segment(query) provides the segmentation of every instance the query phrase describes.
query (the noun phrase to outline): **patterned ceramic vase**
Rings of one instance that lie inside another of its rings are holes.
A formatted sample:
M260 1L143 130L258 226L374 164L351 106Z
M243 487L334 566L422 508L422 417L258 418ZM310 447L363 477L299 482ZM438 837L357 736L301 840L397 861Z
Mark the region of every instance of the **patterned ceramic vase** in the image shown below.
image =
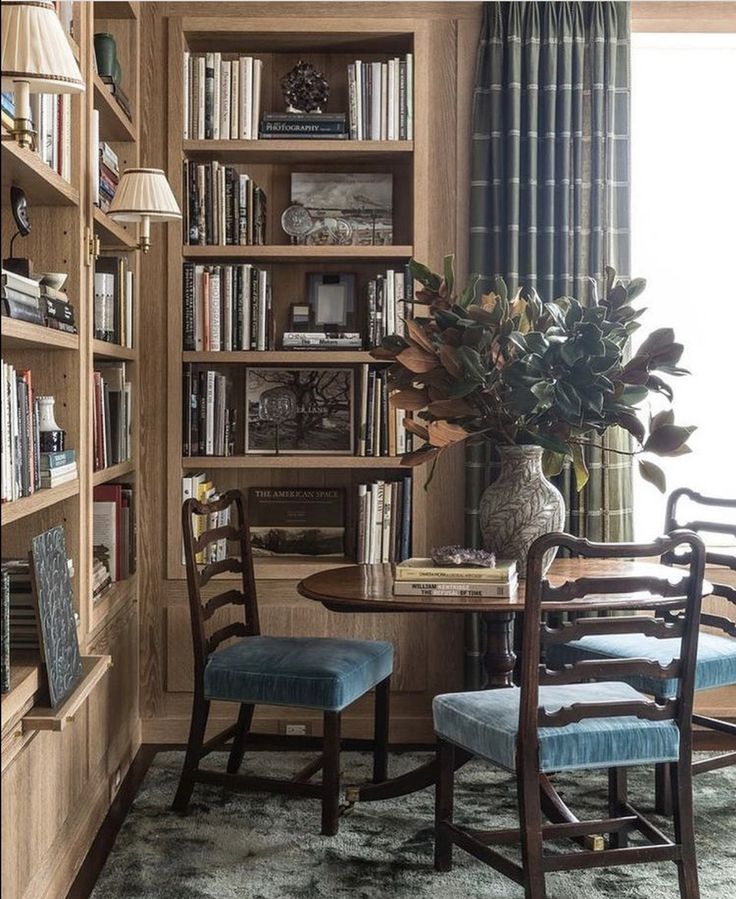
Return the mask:
M500 477L483 492L480 504L480 524L486 550L495 552L498 559L517 559L520 577L525 577L528 550L535 539L545 533L562 530L564 522L564 501L562 495L544 475L542 469L542 448L535 446L508 446L499 448L501 465ZM554 559L557 550L551 550L544 559L545 573Z

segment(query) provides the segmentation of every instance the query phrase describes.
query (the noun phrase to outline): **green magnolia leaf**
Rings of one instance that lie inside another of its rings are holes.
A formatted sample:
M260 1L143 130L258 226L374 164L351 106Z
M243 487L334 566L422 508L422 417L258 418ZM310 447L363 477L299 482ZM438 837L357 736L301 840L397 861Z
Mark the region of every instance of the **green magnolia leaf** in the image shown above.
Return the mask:
M475 301L477 286L480 280L480 275L474 272L470 277L467 285L458 299L458 304L466 309Z
M647 283L646 279L642 278L633 278L626 287L629 303L637 297L646 289Z
M647 389L654 392L661 393L667 397L670 402L673 400L673 391L669 384L659 377L654 375L650 375L647 380L645 385Z
M665 409L651 417L650 424L650 433L665 425L669 425L674 424L674 411L671 409Z
M546 477L554 477L560 474L564 466L566 454L561 452L556 452L549 450L545 450L542 459L542 465L543 471Z
M644 480L652 484L663 494L666 492L666 477L664 471L657 465L649 460L639 459L638 462L639 473Z
M503 277L497 274L494 279L494 292L499 296L502 301L508 302L508 289L505 281Z
M584 350L580 344L574 341L569 341L561 345L559 352L559 356L566 365L571 366L579 359L581 359L585 354Z
M524 432L530 441L548 451L559 454L565 457L571 452L567 444L547 434Z
M663 424L655 430L651 432L643 447L645 451L661 455L673 452L685 443L695 429L693 426L687 427L678 426L673 424Z
M577 423L580 418L582 410L582 401L576 390L571 385L558 381L555 387L557 405L564 418L571 423Z
M578 493L584 488L589 479L589 474L584 455L584 448L574 442L571 446L573 467L575 472L576 486Z
M616 419L617 423L631 434L641 445L645 437L645 428L643 424L637 416L628 412L621 412Z
M645 356L652 355L662 350L674 342L674 330L671 328L661 328L652 332L644 341L639 348L636 356Z
M454 255L451 254L444 257L443 262L444 279L448 297L452 296L453 292L455 279L454 268Z
M616 279L616 271L613 267L606 265L604 270L605 274L604 287L604 292L607 297L613 287Z
M438 290L441 284L441 279L438 275L434 273L425 265L412 258L409 263L410 271L413 278L418 281L424 286L435 292Z

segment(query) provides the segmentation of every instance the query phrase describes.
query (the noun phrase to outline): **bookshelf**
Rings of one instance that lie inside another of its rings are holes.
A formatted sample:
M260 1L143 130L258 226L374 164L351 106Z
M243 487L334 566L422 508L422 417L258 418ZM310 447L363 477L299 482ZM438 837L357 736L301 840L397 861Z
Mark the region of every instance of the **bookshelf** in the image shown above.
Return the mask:
M34 272L67 272L66 290L75 310L76 335L2 317L2 358L19 369L31 369L35 395L48 394L56 398L56 419L66 432L66 447L76 449L78 478L1 505L3 557L27 557L33 536L62 523L74 571L73 586L84 677L60 709L43 709L43 677L38 655L12 652L10 691L2 696L3 791L9 798L3 809L3 896L65 895L140 740L138 701L138 577L114 584L99 601L92 601L93 489L107 482L137 483L138 406L136 377L138 333L129 348L93 340L94 255L115 251L129 254L135 272L137 235L115 223L93 205L92 182L98 151L90 149L92 109L101 110L100 139L113 142L124 166L136 166L139 156L137 103L140 35L137 3L78 3L73 4L73 37L69 38L88 90L71 98L71 178L67 181L45 164L34 150L20 148L7 133L2 132L2 229L9 237L14 231L9 204L10 185L19 185L27 195L32 232L15 243L15 254L31 258ZM133 381L133 458L102 472L93 472L90 374L98 360L125 361ZM129 122L95 73L93 39L96 30L115 34L127 93L134 111ZM6 854L26 859L23 864L6 864ZM40 839L38 822L49 820Z
M182 475L194 471L205 471L221 492L232 487L333 486L345 489L347 533L355 527L357 484L411 474L414 527L412 551L419 555L441 540L461 537L453 517L440 521L436 485L425 492L426 468L406 469L398 457L306 454L261 455L237 453L229 456L182 456L181 413L183 365L204 365L230 375L239 405L244 373L251 366L348 366L358 375L363 364L376 364L366 349L349 351L280 350L278 336L288 329L289 303L305 300L307 273L352 271L356 279L357 319L365 326L365 284L383 268L402 268L410 258L436 259L447 251L446 236L430 220L431 205L426 189L431 152L432 114L428 100L431 82L427 64L431 51L431 28L426 19L355 20L325 16L305 23L278 18L198 18L185 15L168 20L168 109L167 174L183 210L185 205L182 165L186 160L205 162L216 160L251 176L267 193L266 244L241 246L187 245L178 224L168 228L167 479L167 578L177 582L183 578L179 532ZM330 81L327 112L347 110L347 65L356 59L378 61L410 52L415 58L414 140L387 141L270 139L248 140L184 140L183 62L186 53L216 52L253 55L263 61L261 110L266 112L283 110L280 80L300 59L313 63ZM203 264L255 263L267 269L271 282L276 350L218 352L182 351L182 267L187 261ZM281 227L281 213L290 203L290 181L292 172L381 173L392 175L394 243L387 245L293 245ZM353 562L351 553L344 558L304 559L258 559L257 577L282 580L292 586L306 573ZM450 462L443 482L446 489L457 478L458 469Z

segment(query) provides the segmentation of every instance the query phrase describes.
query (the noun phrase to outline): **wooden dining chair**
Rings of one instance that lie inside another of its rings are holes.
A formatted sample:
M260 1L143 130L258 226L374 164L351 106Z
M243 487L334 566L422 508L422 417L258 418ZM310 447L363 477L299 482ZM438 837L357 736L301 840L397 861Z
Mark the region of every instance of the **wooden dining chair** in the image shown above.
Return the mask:
M437 696L433 704L434 726L438 741L439 776L436 796L435 867L440 872L451 868L453 844L465 850L524 887L526 899L546 899L545 876L549 872L669 860L677 864L681 899L699 899L693 823L691 754L693 686L705 553L701 538L689 531L677 531L650 544L600 544L562 534L548 534L535 540L528 557L520 687ZM463 827L453 822L453 784L457 753L475 755L517 775L520 828L485 831ZM688 570L668 577L597 576L594 562L590 575L554 587L542 576L542 561L548 549L559 546L588 559L640 558L674 551L680 545L689 549ZM650 658L583 660L555 672L540 662L543 650L590 634L642 633L657 639L680 638L681 652L665 666ZM670 839L627 800L627 767L672 761L674 804L674 839ZM578 821L551 787L547 773L608 768L608 815L598 820ZM676 695L658 702L621 680L634 675L675 681ZM545 843L608 834L608 846L601 850L583 849L546 853ZM542 792L551 793L568 814L566 823L543 824ZM522 864L517 864L492 846L520 842ZM600 613L613 609L652 614L580 617L581 613ZM636 830L648 843L628 846L628 834Z
M709 572L709 579L713 585L712 596L722 599L717 612L704 610L701 614L695 680L695 692L736 685L736 586L716 582ZM570 663L584 659L646 657L655 658L663 665L668 664L678 651L677 639L658 641L642 634L586 636L557 650L556 656L559 663ZM678 524L678 506L682 500L689 500L698 506L724 513L728 510L736 510L736 500L704 496L687 488L678 488L668 497L665 516L665 528L667 533L681 527L702 534L718 534L736 538L736 523L718 520L718 513L709 516L711 520L698 519ZM672 807L671 782L667 765L660 765L656 772L655 807L661 814L671 814ZM673 695L676 685L673 681L636 677L627 681L638 689L660 698ZM736 723L694 713L693 724L717 733L728 735L736 746ZM696 774L736 764L736 750L694 762L692 773ZM736 548L729 551L706 549L706 565L736 572ZM673 565L689 564L688 554L667 553L661 561Z
M182 523L194 652L194 697L189 741L173 809L185 813L196 783L211 783L242 790L269 791L297 796L318 797L322 799L322 834L333 835L338 831L340 780L341 711L374 688L376 694L373 751L373 776L375 782L386 780L390 677L393 663L393 646L388 642L327 638L261 636L245 496L235 489L208 503L189 498L182 506ZM256 703L322 710L324 716L323 753L290 780L239 774ZM204 738L212 700L237 703L239 708L237 721L206 742ZM236 522L210 528L195 538L193 516L215 516L228 510L236 513ZM200 768L200 761L214 750L222 749L232 739L226 773ZM197 556L219 541L227 541L233 555L200 565ZM224 590L205 597L202 590L216 575L235 575L239 580L239 588L223 582ZM308 782L322 768L322 783Z

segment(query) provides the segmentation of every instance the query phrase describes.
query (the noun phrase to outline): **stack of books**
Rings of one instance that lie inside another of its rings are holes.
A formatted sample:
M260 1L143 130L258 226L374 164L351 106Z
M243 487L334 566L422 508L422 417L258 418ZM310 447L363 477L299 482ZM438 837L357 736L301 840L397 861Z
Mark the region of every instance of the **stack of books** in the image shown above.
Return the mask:
M265 192L257 186L249 175L217 161L202 163L186 160L184 164L183 181L185 188L185 199L183 212L184 242L190 245L264 245L266 241L267 200Z
M407 432L402 421L410 414L404 410L397 408L389 402L390 391L388 381L388 371L384 366L362 365L360 386L361 390L358 414L360 425L357 456L396 456L411 452L413 448L412 434Z
M40 440L39 427L39 409L32 385L31 370L16 370L12 365L2 362L1 392L2 436L2 502L8 502L30 495L41 488Z
M93 541L95 558L107 566L111 583L128 579L135 570L135 517L133 507L133 488L129 484L116 484L97 485L93 490Z
M98 600L108 589L112 583L110 572L110 555L106 546L101 544L94 546L93 550L94 554L92 573L92 590L93 600Z
M194 498L202 502L210 502L217 498L219 494L214 484L203 471L182 478L182 505L188 498ZM195 539L207 530L228 525L230 521L230 507L208 516L202 516L198 515L193 517L193 528ZM222 539L212 543L196 555L197 564L207 564L224 559L227 555L227 539ZM182 564L185 564L184 550L182 542Z
M272 301L269 272L250 264L220 265L204 265L185 263L183 269L183 350L208 352L242 350L273 350Z
M394 593L400 596L435 597L450 596L472 599L479 598L505 598L514 596L518 588L517 561L498 561L494 568L461 566L445 566L435 565L431 558L410 558L397 565L395 570Z
M134 325L134 275L127 256L101 256L95 260L94 287L94 335L96 339L126 347L133 347Z
M260 137L266 139L348 139L348 133L347 118L345 113L264 113L261 123Z
M29 560L8 558L2 561L3 580L7 582L8 624L9 622L8 650L39 650L39 642L36 618L36 605L33 594Z
M183 456L234 456L235 439L237 420L237 407L228 405L228 378L223 374L213 370L199 370L187 363L184 367L183 402Z
M411 546L412 491L412 476L405 476L395 481L379 481L358 485L357 543L356 558L359 563L395 563L409 557Z
M76 454L75 449L61 451L40 453L40 486L46 488L55 487L78 478Z
M284 350L290 349L299 350L322 350L326 349L345 350L360 350L364 344L360 332L296 332L284 332L282 339L282 346Z
M74 309L65 293L48 285L39 283L38 278L29 278L3 268L0 295L2 299L2 314L14 319L42 325L69 333L77 333Z
M396 334L404 336L406 332L405 319L411 312L411 304L413 292L413 281L408 264L401 270L390 269L369 281L366 289L368 313L368 337L370 346L378 346L385 336Z
M95 360L95 369L92 374L93 408L93 450L94 471L98 471L131 458L131 383L127 377L125 362L103 362Z
M260 116L263 61L250 56L229 56L224 59L222 53L191 54L185 51L183 63L183 102L183 136L185 140L254 140L258 138L258 124Z
M348 65L349 133L352 140L413 140L413 55L409 53L402 58L397 57L384 62L365 62L358 60Z
M120 179L119 160L117 155L107 142L99 142L99 162L98 179L99 207L104 212L108 212L115 194Z

